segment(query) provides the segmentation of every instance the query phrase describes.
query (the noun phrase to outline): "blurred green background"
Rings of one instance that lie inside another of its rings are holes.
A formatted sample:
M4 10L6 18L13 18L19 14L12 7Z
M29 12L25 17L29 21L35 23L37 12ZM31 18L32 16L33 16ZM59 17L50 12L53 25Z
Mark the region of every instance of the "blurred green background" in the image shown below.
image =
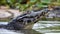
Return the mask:
M28 9L28 7L31 11L33 8L31 7L35 7L39 9L42 7L47 7L49 5L54 4L60 6L60 0L0 0L0 7L2 5L9 6L11 8L16 8L20 10L21 11L29 10Z

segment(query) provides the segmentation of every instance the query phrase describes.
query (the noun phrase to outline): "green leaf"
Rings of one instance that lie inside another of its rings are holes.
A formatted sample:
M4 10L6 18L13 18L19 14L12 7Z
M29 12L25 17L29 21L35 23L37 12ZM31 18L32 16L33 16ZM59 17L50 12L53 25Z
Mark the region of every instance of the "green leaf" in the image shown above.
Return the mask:
M42 7L47 7L47 5L43 5L42 3L38 3L37 6L37 7L41 8Z
M41 0L42 3L51 3L52 0Z
M36 2L38 0L30 0L30 2Z

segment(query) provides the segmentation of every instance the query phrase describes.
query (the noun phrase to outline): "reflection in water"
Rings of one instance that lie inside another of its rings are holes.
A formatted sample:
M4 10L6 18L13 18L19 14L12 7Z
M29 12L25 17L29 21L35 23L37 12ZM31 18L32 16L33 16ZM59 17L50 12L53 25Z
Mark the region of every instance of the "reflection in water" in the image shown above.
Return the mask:
M0 32L0 34L25 34L20 32L15 32L12 30L2 29L1 27Z
M42 34L40 33L39 33L33 30L9 30L1 28L0 29L0 34Z
M7 22L0 22L0 24L7 25L9 23Z
M30 29L32 30L26 30L28 29L24 30L9 30L2 28L0 28L0 34L42 34L38 32L35 32L37 31ZM0 26L1 24L6 25L9 23L7 22L0 22Z
M60 32L60 23L59 25L60 22L58 21L40 21L35 24L34 25L32 29L36 30L36 31L44 33L49 33L53 32L57 33L55 32Z
M50 27L60 26L60 24L59 24L60 22L57 21L39 21L39 22L34 24L33 28L32 28L33 30L7 30L7 29L0 28L0 34L37 34L37 33L40 34L40 33L38 33L38 32L41 32L41 33L48 33L48 32L51 33L51 32L60 32L60 30L49 30L49 29L48 30L43 28L49 28ZM8 24L8 22L0 22L0 24L4 24L4 25ZM36 30L34 31L34 30ZM51 28L50 28L51 29ZM36 32L37 31L37 32Z

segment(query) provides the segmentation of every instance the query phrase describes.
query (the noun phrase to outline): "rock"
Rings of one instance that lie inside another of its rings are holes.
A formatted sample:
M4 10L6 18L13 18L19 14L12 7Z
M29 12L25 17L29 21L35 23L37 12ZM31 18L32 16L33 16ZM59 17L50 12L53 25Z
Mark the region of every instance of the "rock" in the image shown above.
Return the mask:
M4 10L0 10L0 18L7 18L11 16L12 16L12 14L7 12ZM1 13L1 11L2 11L2 12Z

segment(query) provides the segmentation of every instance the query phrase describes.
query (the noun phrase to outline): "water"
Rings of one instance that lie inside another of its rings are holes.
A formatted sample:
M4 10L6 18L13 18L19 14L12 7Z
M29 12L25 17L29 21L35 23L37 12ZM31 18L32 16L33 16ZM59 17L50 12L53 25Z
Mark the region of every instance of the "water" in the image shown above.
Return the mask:
M0 24L8 25L7 24L9 23L7 22L0 22Z
M17 32L16 30L16 32L13 30L9 30L2 28L0 28L0 34L23 34L25 33ZM6 25L9 23L7 22L0 22L0 26L1 24Z
M20 32L15 32L12 30L2 29L1 27L0 32L0 34L25 34Z
M31 29L27 30L29 29L17 30L9 30L2 28L0 28L0 34L42 34L38 32L37 32L34 30ZM9 23L7 22L0 22L0 26L1 24L6 25Z
M60 33L60 21L40 21L35 24L34 25L32 29L33 29L39 32L44 33Z
M9 30L1 28L0 29L0 34L42 34L40 33L39 33L33 30Z
M60 34L60 33L44 33L47 34Z
M48 33L60 33L60 29L59 28L60 27L60 21L40 21L36 23L33 25L33 28L31 29L31 30L27 30L27 29L26 30L7 30L8 29L0 28L0 34L37 34L37 33L45 33L45 34L48 34ZM8 22L0 22L0 24L5 24L6 25L8 24ZM49 27L55 27L55 26L58 27L58 29L56 30ZM46 27L47 29L45 29ZM32 29L34 29L32 30ZM33 30L35 30L33 31Z

